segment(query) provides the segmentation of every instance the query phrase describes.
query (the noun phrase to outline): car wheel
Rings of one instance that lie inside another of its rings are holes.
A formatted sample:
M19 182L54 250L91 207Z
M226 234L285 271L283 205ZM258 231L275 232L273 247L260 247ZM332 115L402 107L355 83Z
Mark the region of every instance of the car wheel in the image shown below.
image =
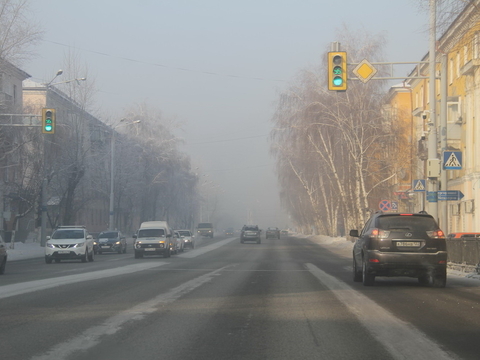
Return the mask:
M257 240L257 244L260 244L261 243L261 239L259 237Z
M358 271L357 268L355 258L353 258L353 281L356 282L361 282L363 278L362 271Z
M0 266L0 274L4 274L6 266L6 262L7 260L8 259L4 258L2 264Z
M447 278L446 269L443 269L436 272L433 277L432 286L436 288L443 288L446 286L446 282Z
M81 262L83 263L86 263L88 260L88 251L86 248L85 253L81 258Z
M122 254L122 246L120 246L117 252L118 254Z
M60 263L61 261L61 259L57 258L55 259L55 263Z
M164 251L163 256L165 258L167 258L171 256L171 253L169 248L167 251Z
M94 260L94 252L92 251L93 252L89 253L88 257L89 261L93 262Z
M375 275L369 274L368 272L368 268L365 260L363 260L362 267L362 273L363 285L366 286L373 286L375 281Z
M134 255L136 259L143 258L143 253L141 252L135 251L135 255Z
M123 249L123 253L125 254L127 250L127 246L126 242Z
M45 261L47 264L51 264L52 262L52 258L45 256Z

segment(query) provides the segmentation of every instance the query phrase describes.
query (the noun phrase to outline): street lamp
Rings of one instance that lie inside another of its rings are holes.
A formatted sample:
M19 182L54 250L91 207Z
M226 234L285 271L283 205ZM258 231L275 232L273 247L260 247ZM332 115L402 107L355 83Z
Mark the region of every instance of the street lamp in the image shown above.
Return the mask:
M141 120L136 120L129 123L120 123L113 127L112 126L111 149L111 163L110 186L109 219L109 225L108 230L110 231L114 230L114 181L115 159L115 145L116 133L115 129L121 126L126 126L136 124L141 122ZM120 122L126 121L125 119L121 119Z

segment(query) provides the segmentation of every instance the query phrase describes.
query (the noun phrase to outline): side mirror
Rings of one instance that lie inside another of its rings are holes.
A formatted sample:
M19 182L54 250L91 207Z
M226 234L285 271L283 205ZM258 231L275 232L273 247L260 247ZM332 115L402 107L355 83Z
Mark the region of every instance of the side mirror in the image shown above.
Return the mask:
M350 230L349 236L350 235L352 237L359 237L359 233L358 230L354 229L356 230Z
M132 237L135 239L137 239L137 234L133 234Z

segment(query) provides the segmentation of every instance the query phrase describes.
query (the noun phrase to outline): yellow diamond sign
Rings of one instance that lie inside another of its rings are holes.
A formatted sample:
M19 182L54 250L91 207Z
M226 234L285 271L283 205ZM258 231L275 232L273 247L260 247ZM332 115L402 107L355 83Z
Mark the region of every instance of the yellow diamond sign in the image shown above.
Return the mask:
M370 63L365 59L357 65L354 69L353 72L361 81L365 83L371 79L377 72L377 69Z

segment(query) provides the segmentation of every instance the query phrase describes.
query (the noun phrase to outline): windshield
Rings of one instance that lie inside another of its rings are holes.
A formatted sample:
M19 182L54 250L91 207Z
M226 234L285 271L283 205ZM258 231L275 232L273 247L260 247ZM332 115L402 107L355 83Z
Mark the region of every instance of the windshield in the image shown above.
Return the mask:
M198 228L210 228L212 227L212 223L199 223Z
M99 238L114 238L118 237L118 232L104 232L99 235Z
M165 235L165 230L163 229L140 229L138 233L138 238L147 237L164 237Z
M177 232L181 235L179 236L191 236L191 235L190 231L179 231Z
M78 229L63 229L61 230L56 230L53 234L51 238L54 239L80 239L84 238L84 230Z

